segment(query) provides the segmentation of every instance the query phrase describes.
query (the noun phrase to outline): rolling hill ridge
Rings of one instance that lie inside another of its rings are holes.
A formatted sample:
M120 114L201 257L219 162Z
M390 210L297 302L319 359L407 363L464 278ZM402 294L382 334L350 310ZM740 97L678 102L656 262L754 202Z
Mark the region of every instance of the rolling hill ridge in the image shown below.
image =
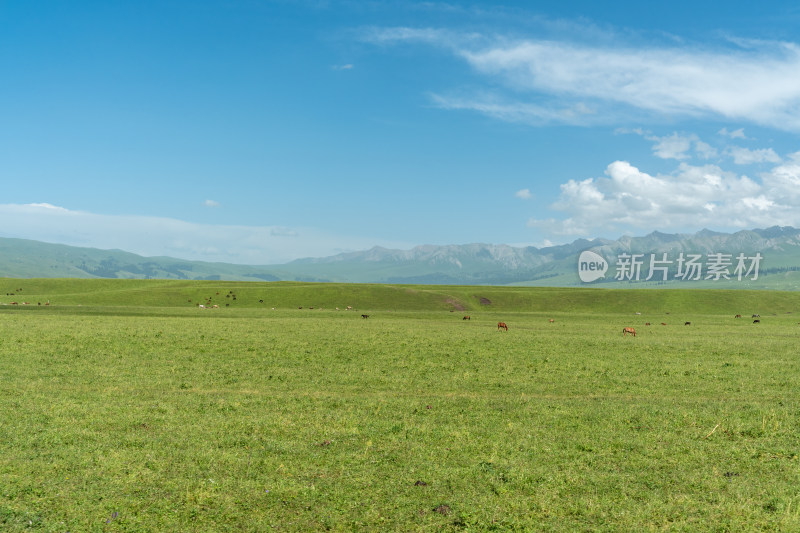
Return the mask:
M642 237L624 236L614 241L605 239L579 239L569 244L547 247L514 247L502 244L424 245L408 250L394 250L379 247L322 258L301 259L286 264L258 266L183 260L169 257L145 257L120 250L103 250L0 237L0 277L23 278L93 278L273 281L461 285L530 285L547 286L656 287L740 288L796 290L800 288L800 230L788 226L740 231L732 234L703 230L693 234L669 234L654 232ZM605 275L587 284L578 275L578 260L581 252L592 251L609 268ZM684 261L692 257L703 264L692 279L680 278ZM717 261L728 261L723 276L711 276L711 254L721 254ZM743 277L736 269L736 257L748 260L749 274ZM627 261L640 270L619 273ZM661 265L655 272L648 272L649 260Z

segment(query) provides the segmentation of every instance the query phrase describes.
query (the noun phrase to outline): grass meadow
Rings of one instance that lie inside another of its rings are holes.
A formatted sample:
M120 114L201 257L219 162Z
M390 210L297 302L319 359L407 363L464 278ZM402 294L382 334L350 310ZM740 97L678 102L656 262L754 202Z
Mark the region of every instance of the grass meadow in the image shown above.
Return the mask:
M203 282L1 280L0 302L31 300L29 305L0 305L0 529L7 531L443 531L468 529L482 531L800 531L800 363L800 294L739 291L617 291L525 288L373 286ZM636 327L637 337L622 336L624 326ZM496 330L500 319L509 325L508 332ZM209 301L218 309L199 309Z

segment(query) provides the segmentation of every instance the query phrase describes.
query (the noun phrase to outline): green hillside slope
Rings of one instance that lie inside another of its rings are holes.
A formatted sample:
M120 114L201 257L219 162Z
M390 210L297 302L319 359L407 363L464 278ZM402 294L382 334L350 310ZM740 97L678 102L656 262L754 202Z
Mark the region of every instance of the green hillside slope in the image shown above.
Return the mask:
M800 292L696 289L645 290L627 289L412 285L313 283L285 282L242 282L163 280L79 279L21 279L3 278L0 282L0 310L56 309L60 307L155 308L174 308L195 309L201 306L219 306L218 311L289 309L308 311L360 310L381 311L448 311L468 314L504 312L570 313L612 312L616 313L731 314L782 314L800 312Z

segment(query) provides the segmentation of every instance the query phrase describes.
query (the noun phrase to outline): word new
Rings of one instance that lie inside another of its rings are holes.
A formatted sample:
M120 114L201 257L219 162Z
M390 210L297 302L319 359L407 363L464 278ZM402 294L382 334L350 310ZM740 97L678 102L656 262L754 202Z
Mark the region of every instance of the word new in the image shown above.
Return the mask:
M655 253L650 254L648 267L644 269L644 257L648 254L630 254L624 253L617 256L615 279L621 281L640 281L644 270L648 274L644 281L655 280L666 281L672 266L675 273L672 278L686 281L697 280L711 280L730 279L734 277L740 282L744 277L754 281L758 279L760 263L763 258L759 252L750 257L740 252L734 259L733 254L717 253L706 254L704 263L702 254L685 254L681 252L675 260L668 259L668 255L665 251L659 259Z

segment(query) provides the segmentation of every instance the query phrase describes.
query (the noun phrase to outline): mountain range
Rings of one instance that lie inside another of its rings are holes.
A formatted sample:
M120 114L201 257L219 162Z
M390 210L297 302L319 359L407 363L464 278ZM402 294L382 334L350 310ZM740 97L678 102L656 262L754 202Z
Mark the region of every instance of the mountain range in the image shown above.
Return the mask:
M624 236L617 240L579 239L569 244L546 247L514 247L502 244L424 245L408 250L394 250L377 247L364 251L345 253L329 257L301 259L284 264L259 266L182 260L168 257L146 257L119 250L103 250L0 237L0 277L24 278L129 278L376 283L401 284L490 285L678 287L731 288L800 289L800 229L778 226L765 229L745 230L730 234L703 230L693 234L670 234L654 232L642 237ZM592 251L598 267L605 266L604 274L587 284L579 273L579 259L585 251ZM697 268L688 279L685 274L691 258Z

